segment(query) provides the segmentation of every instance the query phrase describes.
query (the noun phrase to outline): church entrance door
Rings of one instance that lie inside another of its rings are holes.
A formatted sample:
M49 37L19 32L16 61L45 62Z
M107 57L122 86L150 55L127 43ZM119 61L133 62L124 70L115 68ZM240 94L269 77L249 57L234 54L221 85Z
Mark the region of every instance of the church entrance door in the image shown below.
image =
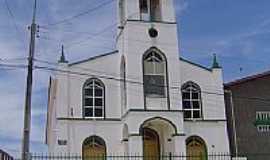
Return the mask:
M149 128L144 128L143 131L143 151L144 159L147 160L159 160L160 154L160 146L158 133L154 130Z

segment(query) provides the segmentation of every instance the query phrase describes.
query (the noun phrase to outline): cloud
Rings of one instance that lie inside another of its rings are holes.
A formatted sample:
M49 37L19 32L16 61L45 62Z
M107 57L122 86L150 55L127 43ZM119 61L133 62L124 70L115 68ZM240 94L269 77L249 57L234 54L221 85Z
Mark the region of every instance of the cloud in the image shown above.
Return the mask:
M35 58L53 62L57 62L60 52L60 45L65 44L66 52L69 61L74 61L108 51L114 49L114 42L115 32L117 27L116 22L116 13L112 11L116 5L113 3L97 10L92 13L73 19L69 22L53 26L47 25L67 18L94 7L102 2L99 0L80 0L79 4L77 0L64 0L60 1L52 0L47 1L39 1L38 8L37 22L40 27L39 31L40 38L36 38L36 51ZM23 123L25 84L26 74L25 70L4 70L0 67L0 100L1 115L0 118L0 147L12 153L18 157L21 150L21 143ZM14 4L12 9L16 9L15 17L19 19L18 24L24 35L18 35L14 27L10 18L7 14L0 14L1 19L0 26L4 26L4 22L10 22L9 24L5 24L6 28L1 28L0 39L0 59L11 59L21 57L27 58L28 53L29 33L26 29L27 24L31 21L31 13L23 13L26 4L19 0L15 0L12 4ZM32 106L31 148L33 152L47 152L47 147L44 143L47 100L47 95L48 79L51 72L47 72L39 70L34 70L34 76ZM26 64L26 59L23 61L0 61L0 63ZM35 62L35 65L46 66L49 64ZM18 37L23 37L23 42ZM12 125L6 124L12 121ZM107 31L103 29L107 27ZM27 10L32 8L27 7ZM1 140L4 139L5 143Z
M80 4L77 0L49 0L45 1L38 1L38 7L37 22L40 27L39 37L36 42L36 53L35 58L52 62L57 62L60 52L60 46L64 44L66 53L69 61L74 61L90 57L100 53L107 52L115 48L115 35L117 26L116 21L116 2L98 9L93 12L78 17L59 25L49 25L51 24L73 16L77 14L93 8L104 1L96 0L80 0ZM259 35L269 34L270 19L266 18L254 26L248 26L240 32L223 35L222 32L204 37L199 37L187 38L181 42L181 49L185 55L191 56L193 60L209 59L214 51L223 57L229 57L231 62L236 58L235 54L242 55L246 58L258 53L258 45L255 44L255 38ZM6 148L11 151L20 151L21 147L21 142L23 122L23 114L26 72L22 70L8 70L3 71L0 67L0 106L1 110L0 123L0 148ZM22 34L18 34L14 27L13 21L8 15L2 4L0 11L0 25L1 29L0 36L0 58L5 59L9 59L21 57L27 57L28 53L29 33L27 26L31 22L32 6L21 0L15 0L10 3L16 19L15 20ZM48 78L51 73L39 70L35 70L34 75L31 140L33 141L32 146L33 151L38 152L46 151L46 147L43 143L45 130L46 109ZM189 11L193 2L186 0L175 0L177 15L182 15ZM11 61L8 63L26 63L25 59L24 61ZM35 65L47 66L49 64L35 62ZM265 53L270 51L265 45L263 48ZM1 142L5 139L5 143Z

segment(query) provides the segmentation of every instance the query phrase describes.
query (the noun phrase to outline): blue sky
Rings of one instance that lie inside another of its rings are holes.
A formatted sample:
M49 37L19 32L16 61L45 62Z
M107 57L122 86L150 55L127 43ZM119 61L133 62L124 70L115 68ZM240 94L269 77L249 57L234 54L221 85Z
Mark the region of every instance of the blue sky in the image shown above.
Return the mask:
M179 50L180 55L187 59L206 66L210 66L212 62L212 54L216 53L224 71L225 82L248 75L269 70L270 66L270 12L269 8L270 4L270 0L260 0L260 1L248 0L175 0L175 5L177 17L180 49ZM116 49L114 41L116 32L116 3L114 2L100 8L92 12L58 25L48 25L62 20L95 7L109 0L80 0L80 4L77 0L38 0L38 9L37 22L41 27L39 32L40 38L37 38L36 59L45 60L53 62L57 62L59 55L61 43L66 46L66 53L69 61L73 62ZM22 136L23 116L23 109L26 71L22 69L6 69L0 67L0 105L1 109L0 116L0 147L17 156L21 149L20 141ZM31 21L32 5L29 0L7 0L11 13L8 10L4 0L0 0L0 53L0 63L11 64L26 64L26 59L28 51L29 35L27 27ZM31 144L31 148L33 152L47 151L44 143L48 78L50 72L34 71L33 102ZM47 65L39 63L38 65Z

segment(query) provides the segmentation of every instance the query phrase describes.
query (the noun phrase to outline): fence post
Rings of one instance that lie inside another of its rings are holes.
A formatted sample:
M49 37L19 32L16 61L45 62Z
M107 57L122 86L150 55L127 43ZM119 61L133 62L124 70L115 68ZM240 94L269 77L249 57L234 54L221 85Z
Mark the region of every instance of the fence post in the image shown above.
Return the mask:
M169 152L169 160L172 160L172 152Z
M27 159L30 160L32 159L31 153L28 153L27 155Z

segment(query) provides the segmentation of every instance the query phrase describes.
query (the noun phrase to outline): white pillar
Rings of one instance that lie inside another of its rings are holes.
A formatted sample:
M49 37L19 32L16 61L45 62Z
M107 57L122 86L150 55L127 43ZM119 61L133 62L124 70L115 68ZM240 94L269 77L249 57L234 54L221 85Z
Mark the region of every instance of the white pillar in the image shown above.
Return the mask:
M143 143L142 136L138 135L130 135L129 138L129 155L132 156L142 156L143 154Z
M129 155L129 144L128 139L124 139L122 140L123 150L123 155L125 156Z
M185 139L186 141L186 136L183 134L178 134L180 135L175 135L173 136L174 146L174 155L178 156L181 155L186 155L186 144Z

